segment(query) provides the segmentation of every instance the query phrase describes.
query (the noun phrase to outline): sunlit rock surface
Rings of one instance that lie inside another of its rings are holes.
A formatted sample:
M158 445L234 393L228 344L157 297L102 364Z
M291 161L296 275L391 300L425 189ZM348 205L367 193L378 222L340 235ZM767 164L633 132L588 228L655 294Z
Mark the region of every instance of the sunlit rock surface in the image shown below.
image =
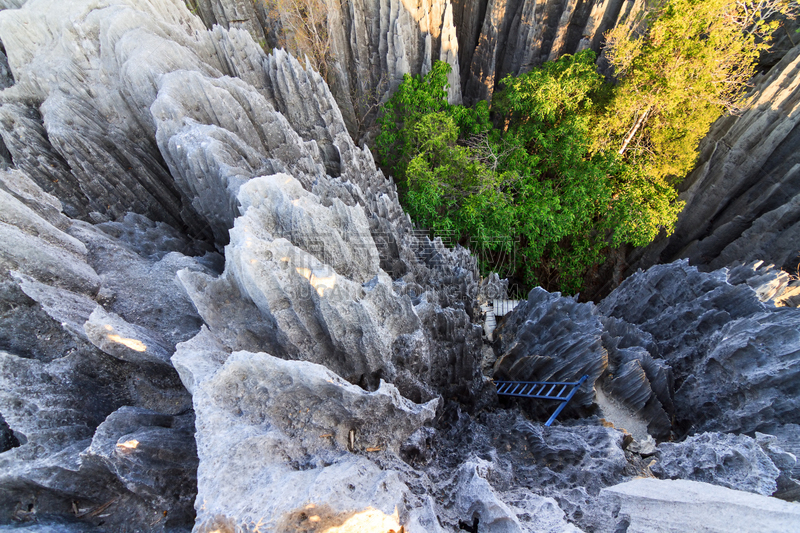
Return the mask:
M364 134L364 124L374 121L378 104L390 95L402 81L405 73L426 74L436 60L446 61L452 68L448 98L451 103L461 103L459 44L455 22L455 4L449 0L407 0L399 1L377 0L343 0L332 2L308 2L310 9L326 11L327 34L318 36L317 46L323 45L331 57L328 62L328 83L349 129L354 134ZM227 29L238 28L250 32L255 43L261 43L269 49L281 45L280 34L293 34L292 19L271 19L268 3L237 0L189 0L189 4L196 7L196 11L208 28L218 25Z
M434 417L437 401L420 405L403 398L394 386L385 383L372 394L345 381L322 366L305 362L285 361L263 353L235 352L215 373L211 374L194 389L200 468L198 472L199 496L204 503L198 509L197 523L200 530L211 528L214 520L226 515L241 530L257 522L269 531L305 511L311 517L314 507L329 509L336 513L375 511L398 520L416 530L435 531L436 518L429 499L416 497L391 468L380 468L367 458L371 455L392 455L411 434Z
M775 499L698 482L683 480L636 479L604 490L601 497L609 507L613 507L627 527L628 532L674 532L692 530L719 532L730 531L733 524L736 529L755 532L792 531L800 524L800 506ZM724 512L710 512L711 509L724 509Z
M471 103L490 97L502 78L509 74L517 75L566 53L572 53L589 48L599 52L603 43L603 34L617 24L625 24L641 15L645 4L643 0L591 0L583 2L552 0L439 0L428 1L342 0L333 2L307 2L313 8L327 10L327 34L318 38L319 44L327 42L330 56L328 82L351 133L360 137L374 120L377 104L389 97L403 79L403 74L426 74L435 60L446 61L452 69L449 79L448 99L452 103ZM255 41L271 48L279 44L282 27L291 31L291 21L271 19L267 3L236 0L188 0L208 28L218 25L227 29L238 28L250 33Z
M797 311L789 306L793 280L752 262L706 275L680 262L637 275L597 307L536 289L500 326L494 347L483 341L479 300L508 286L498 279L480 280L474 256L415 229L400 207L396 189L348 134L352 115L318 74L281 49L265 55L248 1L207 3L217 25L210 29L178 0L33 0L0 3L0 88L0 431L0 528L14 524L28 531L326 531L367 530L444 531L614 531L630 522L622 506L607 505L601 491L639 476L652 476L649 466L659 453L632 440L625 425L597 417L600 394L622 405L658 440L708 431L752 434L767 460L752 446L780 498L797 499ZM361 64L342 63L341 70L375 86L374 74L423 70L438 53L458 64L454 29L465 23L450 3L410 5L348 6L357 16L341 27ZM494 375L522 379L590 379L552 428L540 424L554 406L498 400L482 366L495 359ZM576 46L574 28L601 28L626 5L542 3L554 43L541 47L539 57ZM670 452L678 465L692 464L692 441ZM736 475L713 475L710 481L748 490ZM479 5L468 22L483 19Z

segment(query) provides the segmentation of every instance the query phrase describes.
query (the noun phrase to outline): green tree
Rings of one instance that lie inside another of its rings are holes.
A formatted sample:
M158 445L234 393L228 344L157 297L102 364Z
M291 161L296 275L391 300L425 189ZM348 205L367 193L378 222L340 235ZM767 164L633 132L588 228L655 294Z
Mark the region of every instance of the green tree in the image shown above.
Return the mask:
M506 163L524 178L517 199L523 219L520 230L525 244L527 279L569 292L579 291L585 269L602 261L604 248L626 244L640 246L651 242L662 228L671 231L683 204L677 201L677 192L670 186L658 187L642 178L641 169L623 162L620 156L612 151L592 151L592 140L607 103L612 97L612 89L595 70L595 53L588 50L574 56L566 55L526 74L504 79L505 88L495 98L495 107L505 116L508 127L505 136L525 149Z
M604 80L596 72L593 52L586 51L574 56L568 55L517 77L508 77L503 80L505 88L496 95L493 105L508 126L504 136L507 143L520 147L501 165L500 170L516 173L519 177L515 198L520 220L518 230L525 260L523 266L526 281L570 292L578 290L583 269L598 261L604 244L605 215L612 198L610 175L616 171L614 160L599 155L592 157L589 153L589 132L595 113L595 101L601 98Z
M659 188L682 179L694 166L697 144L705 136L713 122L727 110L734 110L754 72L754 64L760 53L768 47L769 38L778 22L767 22L777 14L792 14L798 2L782 0L666 0L659 2L644 22L617 26L606 35L606 51L619 81L615 96L594 135L595 151L613 150L641 169L641 174Z
M379 163L388 169L397 178L404 179L406 168L415 155L416 144L411 141L415 124L425 115L448 110L447 93L448 84L447 77L451 69L450 65L444 62L436 62L429 73L423 77L404 74L404 80L383 108L378 121L382 128L376 139L376 146L379 156Z
M462 242L470 244L488 269L499 255L509 259L512 245L521 247L509 269L529 285L538 284L572 293L578 291L586 269L602 260L604 247L626 243L638 245L651 241L661 226L672 226L680 209L674 188L654 186L615 152L592 152L592 134L612 90L596 72L593 52L587 51L549 63L524 75L503 79L504 89L496 93L493 110L505 128L493 129L486 102L472 108L446 105L446 64L437 64L425 78L407 77L385 107L378 144L379 158L401 186L401 199L414 220L438 234L456 234Z
M405 171L404 204L414 220L440 235L455 235L457 239L490 252L510 252L511 240L507 237L514 234L517 215L512 196L506 192L505 180L512 176L494 171L482 162L473 149L457 144L460 129L454 116L446 112L437 112L424 115L416 122L408 133L409 151L414 154Z

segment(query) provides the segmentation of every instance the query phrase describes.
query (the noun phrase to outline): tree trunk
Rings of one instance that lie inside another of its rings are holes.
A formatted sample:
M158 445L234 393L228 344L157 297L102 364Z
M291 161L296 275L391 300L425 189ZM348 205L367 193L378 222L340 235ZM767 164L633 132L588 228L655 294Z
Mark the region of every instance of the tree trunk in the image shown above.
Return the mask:
M643 112L634 125L629 131L624 140L622 146L618 152L621 155L623 155L627 149L629 144L644 124L648 117L652 109L652 104Z

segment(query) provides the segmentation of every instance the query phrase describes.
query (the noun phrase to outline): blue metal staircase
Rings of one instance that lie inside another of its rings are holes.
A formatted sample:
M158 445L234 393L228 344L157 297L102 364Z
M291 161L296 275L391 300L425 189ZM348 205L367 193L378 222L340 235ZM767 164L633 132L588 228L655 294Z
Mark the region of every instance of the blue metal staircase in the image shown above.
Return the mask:
M575 394L581 385L588 379L588 375L583 375L579 381L575 382L530 382L508 381L494 381L499 396L507 396L553 400L560 402L560 404L544 425L549 427Z

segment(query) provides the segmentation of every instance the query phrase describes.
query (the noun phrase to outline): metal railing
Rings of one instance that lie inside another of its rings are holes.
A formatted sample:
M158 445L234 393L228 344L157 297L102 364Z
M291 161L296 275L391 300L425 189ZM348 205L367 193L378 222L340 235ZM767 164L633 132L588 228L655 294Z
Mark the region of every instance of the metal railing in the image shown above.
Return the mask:
M556 410L550 417L544 425L549 427L575 394L582 384L588 379L588 375L583 375L579 381L575 382L531 382L509 381L494 381L498 395L559 401L560 403Z

